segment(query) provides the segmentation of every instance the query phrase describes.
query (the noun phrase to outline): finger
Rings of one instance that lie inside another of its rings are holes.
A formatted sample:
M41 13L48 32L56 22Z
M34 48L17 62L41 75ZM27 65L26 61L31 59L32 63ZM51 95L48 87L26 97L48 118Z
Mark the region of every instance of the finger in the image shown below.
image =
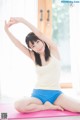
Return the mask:
M15 24L18 23L18 20L13 18L10 19L11 24Z
M59 110L63 111L65 110L61 107L59 107Z
M14 19L12 18L10 18L9 23L13 23L14 21Z
M64 111L63 107L62 109L61 107L61 111Z

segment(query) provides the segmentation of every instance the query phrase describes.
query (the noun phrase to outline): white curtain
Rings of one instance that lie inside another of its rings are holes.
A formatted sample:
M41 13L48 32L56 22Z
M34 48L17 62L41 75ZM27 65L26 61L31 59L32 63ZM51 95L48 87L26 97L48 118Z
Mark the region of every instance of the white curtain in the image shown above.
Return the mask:
M36 26L37 26L37 0L0 0L0 92L2 96L6 96L16 98L25 96L29 96L31 94L31 90L32 90L35 84L36 76L35 68L33 62L26 56L14 46L14 45L10 40L6 34L4 30L4 23L5 19L8 20L12 16L18 16L23 17L29 21ZM10 28L12 32L22 43L22 44L26 45L24 41L25 41L25 36L31 31L27 27L21 24L17 24L19 25L15 25Z
M71 68L72 74L72 76L73 86L77 93L80 93L80 4L76 3L77 4L73 4L73 7L70 7L70 33L71 31L70 35L71 34L70 38L71 52L71 66L72 70Z

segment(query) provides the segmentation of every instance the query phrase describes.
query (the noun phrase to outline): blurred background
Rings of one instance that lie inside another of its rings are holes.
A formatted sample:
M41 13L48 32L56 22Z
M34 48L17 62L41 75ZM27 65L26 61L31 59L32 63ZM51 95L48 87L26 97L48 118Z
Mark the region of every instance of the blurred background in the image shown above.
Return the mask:
M75 4L65 3L61 2L61 0L14 0L0 0L0 51L0 95L1 99L4 97L8 97L13 99L17 99L21 97L30 96L32 89L34 88L37 77L34 64L32 60L25 56L22 52L17 49L9 39L4 30L4 22L5 20L9 20L10 17L23 17L33 24L34 25L41 31L46 35L52 39L57 45L59 49L61 58L61 71L60 84L62 89L73 89L78 94L80 94L80 11L80 4ZM10 29L17 38L26 46L25 41L25 37L30 31L31 30L22 24L18 24L13 26Z

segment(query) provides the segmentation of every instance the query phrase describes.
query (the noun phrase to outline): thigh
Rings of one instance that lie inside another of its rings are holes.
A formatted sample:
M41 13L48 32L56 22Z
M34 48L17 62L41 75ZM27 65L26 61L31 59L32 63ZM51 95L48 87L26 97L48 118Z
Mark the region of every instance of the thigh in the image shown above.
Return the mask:
M25 98L18 100L15 102L15 106L23 106L31 104L40 104L41 105L42 104L41 100L38 99L34 97L26 98L25 96Z
M35 97L31 97L26 99L30 102L28 103L40 104L40 105L43 104L41 100Z
M70 97L63 94L61 94L56 100L54 103L56 105L58 105L62 107L66 110L68 110L74 112L79 112L80 110L80 102Z
M32 97L30 98L24 98L16 101L14 104L15 109L20 112L24 112L27 107L32 104L38 105L42 105L42 103L39 99Z

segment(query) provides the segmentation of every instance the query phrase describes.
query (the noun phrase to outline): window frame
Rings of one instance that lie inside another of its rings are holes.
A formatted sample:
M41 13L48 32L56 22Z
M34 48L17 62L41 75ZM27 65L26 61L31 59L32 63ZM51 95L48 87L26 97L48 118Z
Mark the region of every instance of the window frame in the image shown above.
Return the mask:
M38 29L49 37L51 38L52 36L52 31L51 33L52 29L52 0L38 0ZM61 84L60 82L60 86L63 90L63 88L72 88L73 87L71 82L65 82L67 83L62 82ZM47 10L50 10L50 21L46 21L47 19ZM44 11L43 12L41 16L41 11L40 10ZM39 20L42 18L40 17L44 17L42 19L42 21Z

